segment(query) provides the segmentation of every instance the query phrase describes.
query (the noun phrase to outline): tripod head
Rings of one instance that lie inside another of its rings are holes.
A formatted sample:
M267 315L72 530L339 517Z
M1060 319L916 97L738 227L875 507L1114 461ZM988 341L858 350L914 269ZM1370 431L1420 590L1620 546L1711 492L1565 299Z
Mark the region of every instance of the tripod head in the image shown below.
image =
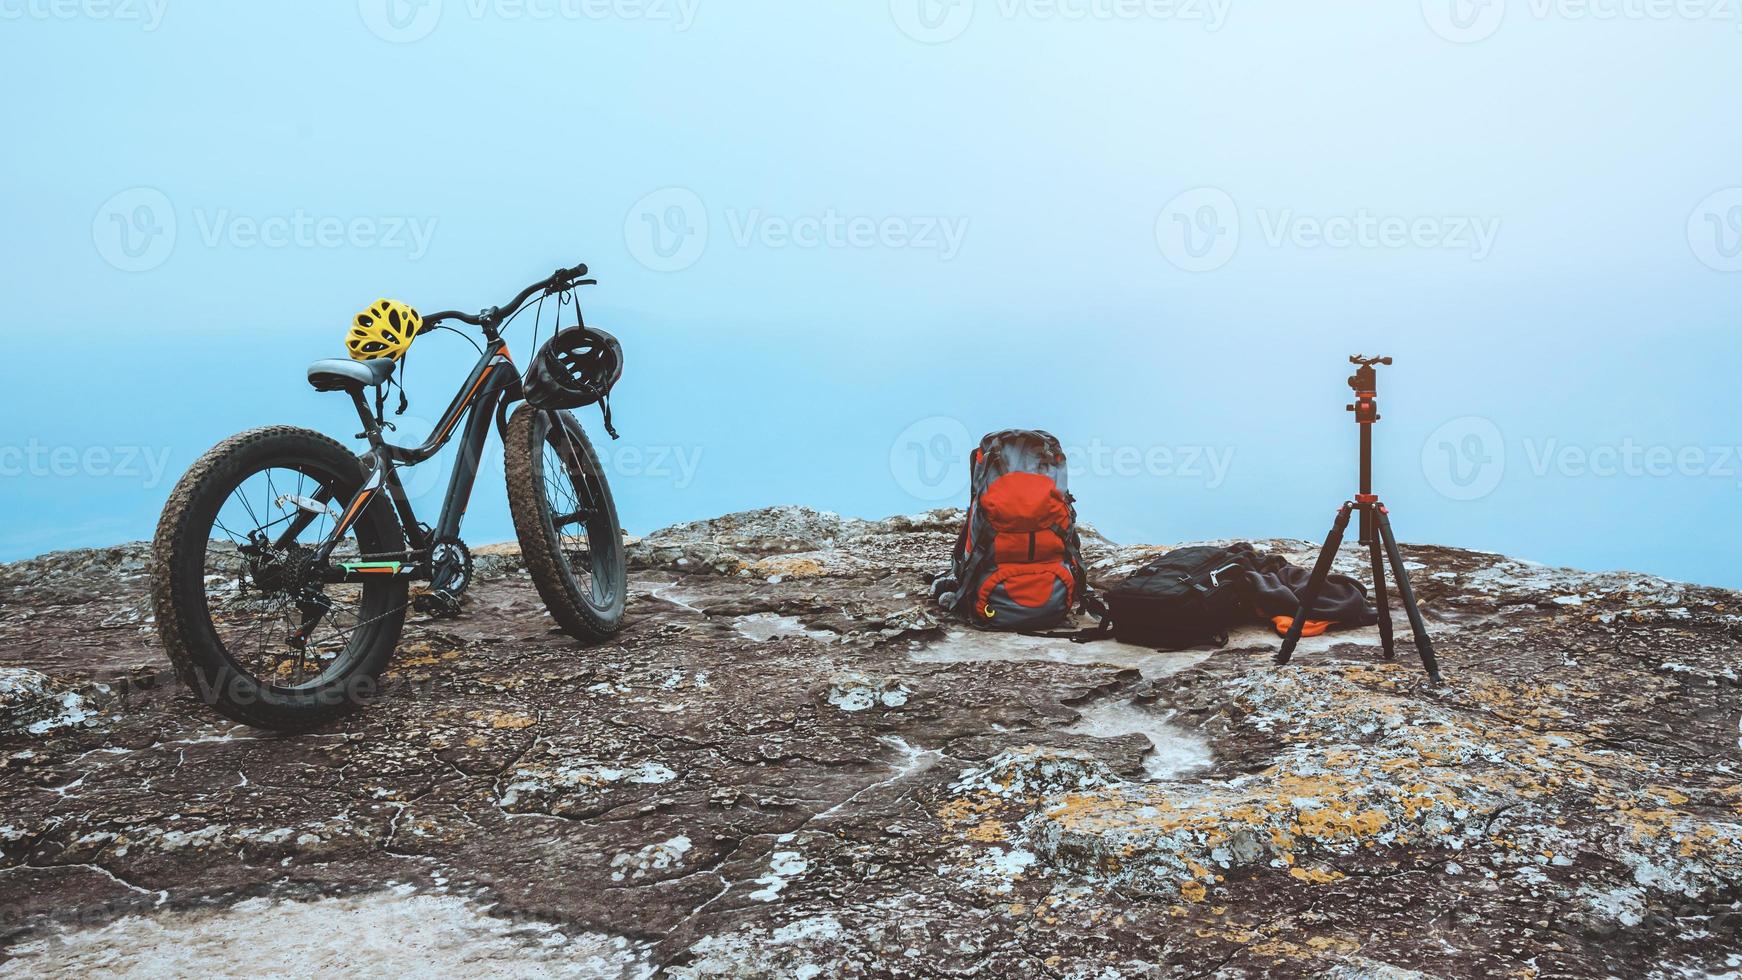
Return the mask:
M1367 357L1360 355L1350 355L1350 363L1357 365L1357 372L1348 378L1348 385L1356 392L1356 402L1346 406L1346 410L1355 413L1357 424L1370 425L1380 420L1376 399L1377 377L1376 366L1393 364L1393 359L1388 356Z

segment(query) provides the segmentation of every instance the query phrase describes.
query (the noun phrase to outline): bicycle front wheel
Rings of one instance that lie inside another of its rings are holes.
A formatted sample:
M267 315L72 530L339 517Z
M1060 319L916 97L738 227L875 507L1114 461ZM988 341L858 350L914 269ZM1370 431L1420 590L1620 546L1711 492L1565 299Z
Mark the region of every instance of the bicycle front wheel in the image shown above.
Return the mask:
M599 460L580 424L569 411L549 412L522 404L511 417L506 434L505 460L509 503L525 563L536 588L553 618L566 633L583 641L599 641L620 630L627 596L624 548L613 498Z

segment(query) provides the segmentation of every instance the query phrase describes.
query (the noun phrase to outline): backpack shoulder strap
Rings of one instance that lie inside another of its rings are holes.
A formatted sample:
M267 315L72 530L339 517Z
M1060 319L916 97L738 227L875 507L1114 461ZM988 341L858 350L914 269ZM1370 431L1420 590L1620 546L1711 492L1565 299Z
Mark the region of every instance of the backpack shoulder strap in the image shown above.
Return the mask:
M1109 608L1100 597L1087 590L1086 584L1080 596L1079 609L1084 613L1097 621L1095 626L1082 629L1023 633L1022 635L1050 639L1067 639L1074 643L1087 643L1106 638L1112 634L1113 622Z

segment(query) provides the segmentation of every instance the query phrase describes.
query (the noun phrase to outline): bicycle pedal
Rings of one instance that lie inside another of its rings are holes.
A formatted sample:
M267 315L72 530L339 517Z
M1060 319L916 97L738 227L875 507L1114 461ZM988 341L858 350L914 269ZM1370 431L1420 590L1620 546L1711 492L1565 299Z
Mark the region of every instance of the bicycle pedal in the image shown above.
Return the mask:
M413 609L437 618L455 618L460 615L461 605L458 599L445 591L437 590L417 595L413 601Z

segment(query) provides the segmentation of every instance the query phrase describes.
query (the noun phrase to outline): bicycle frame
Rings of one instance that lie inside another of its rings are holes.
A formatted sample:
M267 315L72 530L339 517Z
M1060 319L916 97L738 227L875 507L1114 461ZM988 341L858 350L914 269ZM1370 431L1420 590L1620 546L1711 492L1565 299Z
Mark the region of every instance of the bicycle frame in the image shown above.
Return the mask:
M326 576L330 582L360 581L369 576L392 575L421 578L430 577L429 552L436 541L457 538L471 495L493 417L500 421L508 405L521 398L520 376L504 340L492 338L425 444L414 448L389 444L361 389L350 392L371 448L361 459L369 469L363 485L346 506L335 526L313 556L318 567L325 564L338 544L375 499L385 491L407 539L408 551L400 557L368 556L366 560L341 563ZM421 464L438 454L457 433L462 441L436 527L427 533L415 514L398 475L398 467ZM305 512L281 536L279 545L291 543L316 515ZM315 498L323 506L329 501Z
M360 458L369 471L362 487L347 505L333 530L314 552L313 561L329 582L350 582L382 575L431 578L430 552L438 541L457 540L493 416L505 434L505 407L522 398L520 374L499 331L537 293L547 295L594 283L584 262L572 268L556 270L550 277L525 288L504 307L492 307L474 315L449 310L423 317L426 331L448 320L479 327L486 341L479 360L442 416L431 438L415 449L386 443L382 423L368 405L361 387L349 390L371 450ZM452 437L464 418L461 447L436 527L427 533L416 516L397 474L397 467L423 463L438 453ZM326 564L339 543L372 502L385 491L407 539L408 550L400 556L360 556L360 560L329 568ZM273 545L286 548L321 512L303 509ZM312 499L324 509L332 499L324 490Z

